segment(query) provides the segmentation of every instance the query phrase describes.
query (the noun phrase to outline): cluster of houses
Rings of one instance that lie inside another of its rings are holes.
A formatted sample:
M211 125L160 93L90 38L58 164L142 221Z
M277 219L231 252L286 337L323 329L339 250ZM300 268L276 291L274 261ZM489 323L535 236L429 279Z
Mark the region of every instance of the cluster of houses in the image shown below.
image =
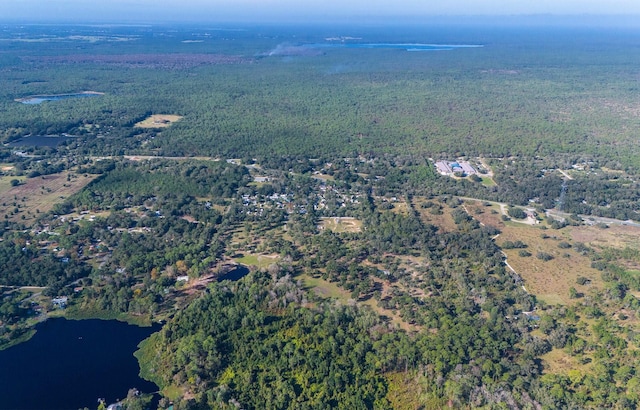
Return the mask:
M322 184L319 188L317 203L314 205L314 209L319 210L330 208L333 206L344 207L349 203L354 204L359 204L358 195L348 194L350 193L344 193L335 188L334 186Z
M276 193L271 195L262 197L255 195L242 195L242 201L246 214L262 216L265 209L282 209L289 213L295 212L306 213L307 209L305 205L294 203L294 194L282 194ZM359 204L358 195L343 192L331 185L321 184L318 188L313 206L313 210L319 210L344 207L349 203Z
M263 216L265 208L270 209L276 208L277 209L284 209L290 212L293 210L293 195L289 194L276 194L278 193L260 198L255 195L243 195L242 200L243 206L247 215L254 215Z

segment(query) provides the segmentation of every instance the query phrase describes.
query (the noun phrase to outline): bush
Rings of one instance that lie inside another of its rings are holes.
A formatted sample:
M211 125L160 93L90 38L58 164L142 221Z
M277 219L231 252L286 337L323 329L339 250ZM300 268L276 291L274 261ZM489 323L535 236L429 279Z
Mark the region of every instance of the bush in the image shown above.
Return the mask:
M505 241L502 246L503 249L522 249L527 248L527 244L519 240L515 241Z
M591 250L585 244L580 242L576 242L574 245L574 249L579 253L583 255L585 255Z
M539 259L545 261L549 261L553 259L554 259L553 255L543 252L538 252L536 256Z
M519 251L518 254L521 257L530 257L532 254L529 252L523 249Z
M519 219L523 219L527 217L526 213L521 209L519 208L512 207L508 209L508 215L513 218Z
M590 283L591 282L588 278L580 276L576 279L576 283L580 285L585 285Z
M566 221L553 220L552 222L551 220L551 227L554 229L561 229L567 226L568 225Z

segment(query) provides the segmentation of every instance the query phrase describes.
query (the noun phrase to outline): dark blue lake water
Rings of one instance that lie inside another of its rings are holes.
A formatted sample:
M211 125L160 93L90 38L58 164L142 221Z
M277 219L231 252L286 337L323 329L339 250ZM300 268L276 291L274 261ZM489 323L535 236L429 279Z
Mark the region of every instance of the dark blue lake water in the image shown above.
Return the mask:
M310 47L317 48L355 48L378 49L399 49L409 51L446 51L461 48L473 48L482 47L482 45L458 45L436 44L406 43L319 43L310 45Z
M89 98L103 95L101 93L85 92L87 93L82 93L63 94L57 95L37 95L24 98L17 100L23 104L32 105L39 104L45 101L57 101L66 99L83 98Z
M36 136L30 136L24 137L19 140L8 143L9 146L16 147L55 147L66 141L74 138L75 137L61 135L57 135L45 136L40 135Z
M109 404L125 398L129 389L134 387L149 394L158 390L157 386L139 377L139 366L133 354L140 342L155 331L159 330L160 326L143 328L116 321L88 320L77 321L61 319L51 319L38 325L36 334L31 340L0 352L0 409L34 409L38 410L61 409L97 408L99 398L104 398Z

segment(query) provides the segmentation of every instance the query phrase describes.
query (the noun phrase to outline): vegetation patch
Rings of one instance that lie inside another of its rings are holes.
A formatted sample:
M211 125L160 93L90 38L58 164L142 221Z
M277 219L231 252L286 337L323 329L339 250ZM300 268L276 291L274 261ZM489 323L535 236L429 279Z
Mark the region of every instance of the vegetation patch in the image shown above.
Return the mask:
M405 373L397 372L386 374L388 389L386 398L390 403L393 409L398 410L413 410L423 408L423 401L421 397L422 393L419 387L419 382Z
M63 315L66 319L73 320L99 319L104 320L116 320L133 325L148 327L152 325L151 318L147 315L136 315L108 310L102 310L95 308L88 308L85 306L80 306L72 305L65 310Z

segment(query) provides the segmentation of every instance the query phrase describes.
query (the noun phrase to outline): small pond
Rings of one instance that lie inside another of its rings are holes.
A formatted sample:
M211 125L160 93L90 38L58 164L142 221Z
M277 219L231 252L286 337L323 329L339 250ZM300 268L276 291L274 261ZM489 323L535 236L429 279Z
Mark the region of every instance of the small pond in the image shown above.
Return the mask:
M240 280L242 278L247 275L250 271L248 268L242 265L239 265L232 270L222 275L217 278L218 282L225 280L236 281Z

